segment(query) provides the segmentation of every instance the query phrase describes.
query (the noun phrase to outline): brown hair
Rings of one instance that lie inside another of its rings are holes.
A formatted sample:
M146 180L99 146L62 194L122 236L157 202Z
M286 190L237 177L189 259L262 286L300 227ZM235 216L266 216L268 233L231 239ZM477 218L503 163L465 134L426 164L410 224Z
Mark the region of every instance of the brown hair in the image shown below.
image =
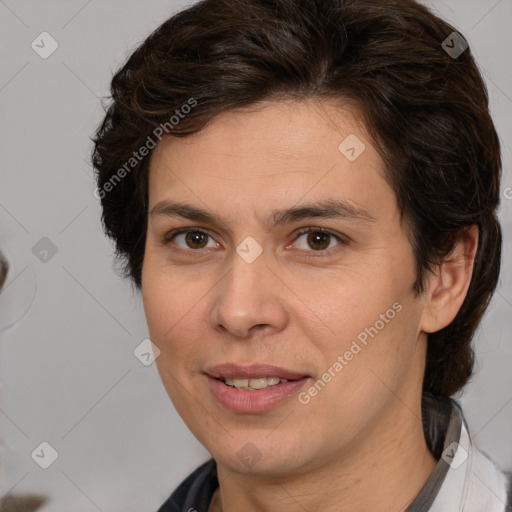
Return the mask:
M495 289L499 275L501 251L501 231L497 216L501 162L499 140L488 110L488 93L469 48L456 57L447 53L441 44L456 30L414 0L203 0L169 18L136 49L111 81L112 100L94 139L93 163L95 167L105 232L114 240L117 254L124 263L124 273L140 289L147 220L147 185L150 150L164 133L181 138L201 130L215 115L231 109L247 107L263 100L296 99L335 99L355 101L361 108L370 136L386 164L387 175L406 225L417 263L417 280L412 290L418 295L423 291L424 274L448 256L462 231L475 223L479 228L479 242L471 285L459 313L450 325L429 336L424 389L447 396L463 388L472 374L474 357L471 340Z

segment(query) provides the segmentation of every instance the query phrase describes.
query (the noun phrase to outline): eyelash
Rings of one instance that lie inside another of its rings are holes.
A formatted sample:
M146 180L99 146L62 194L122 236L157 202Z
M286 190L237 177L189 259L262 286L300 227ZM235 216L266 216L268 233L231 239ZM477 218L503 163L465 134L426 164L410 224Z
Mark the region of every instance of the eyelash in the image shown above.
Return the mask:
M340 243L337 247L326 250L310 251L304 251L306 252L330 254L334 250L348 244L347 238L337 235L330 231L320 227L308 227L306 228L301 228L296 231L297 238L303 234L314 233L326 234L335 238ZM182 228L172 231L164 236L163 241L163 245L167 245L179 234L192 232L195 233L201 233L212 238L210 234L202 229L201 228L190 228ZM200 252L200 249L188 249L178 248L177 250L193 252ZM320 257L323 255L307 255L306 258L315 258Z

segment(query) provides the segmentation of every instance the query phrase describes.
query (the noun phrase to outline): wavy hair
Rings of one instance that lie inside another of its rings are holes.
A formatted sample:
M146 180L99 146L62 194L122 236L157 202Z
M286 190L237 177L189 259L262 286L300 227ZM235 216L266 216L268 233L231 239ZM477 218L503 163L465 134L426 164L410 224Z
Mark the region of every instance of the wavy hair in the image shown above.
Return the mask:
M454 59L441 45L457 30L415 0L203 0L169 18L138 46L112 78L110 105L95 135L92 159L96 174L105 233L114 240L117 255L124 263L124 273L140 289L147 220L148 163L151 151L141 157L140 151L163 125L170 136L185 137L202 129L213 117L222 112L247 107L264 100L307 99L351 100L358 104L374 144L386 164L386 177L393 189L415 256L418 271L413 293L421 294L426 273L448 256L463 231L475 223L479 229L479 241L469 291L454 321L442 330L429 335L424 390L443 395L452 395L466 385L473 371L474 357L471 341L498 282L501 253L501 230L497 217L501 169L501 157L498 137L489 113L487 89L469 48ZM169 122L172 116L182 114L192 98L197 104L176 123Z

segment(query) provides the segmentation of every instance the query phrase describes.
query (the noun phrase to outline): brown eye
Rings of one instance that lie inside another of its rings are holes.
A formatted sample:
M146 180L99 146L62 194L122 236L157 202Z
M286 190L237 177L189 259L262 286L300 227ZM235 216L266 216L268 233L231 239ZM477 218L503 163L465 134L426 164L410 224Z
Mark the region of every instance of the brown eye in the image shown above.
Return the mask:
M201 230L195 229L183 229L171 233L165 237L164 243L168 243L172 240L179 247L185 249L190 249L195 250L207 248L208 238L211 238L209 234Z
M304 228L298 231L300 236L296 239L299 240L302 235L307 235L303 244L296 243L299 249L310 252L329 252L326 250L331 248L332 241L337 241L339 246L347 243L340 237L320 228Z
M308 236L306 238L308 243L310 247L316 250L320 250L325 249L329 246L331 235L325 233L318 232L314 233L308 233Z
M204 233L195 231L190 231L185 234L185 241L190 248L203 248L206 240L208 236Z

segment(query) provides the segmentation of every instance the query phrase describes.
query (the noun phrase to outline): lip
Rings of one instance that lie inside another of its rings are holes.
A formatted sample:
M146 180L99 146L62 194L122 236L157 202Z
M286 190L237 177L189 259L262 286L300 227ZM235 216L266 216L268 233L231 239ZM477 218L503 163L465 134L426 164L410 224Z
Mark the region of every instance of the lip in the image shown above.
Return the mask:
M294 371L268 364L262 364L247 366L225 363L207 369L205 373L210 391L221 405L230 410L243 413L257 413L267 411L277 406L298 393L312 377L301 372ZM258 390L245 390L237 389L227 385L220 379L233 378L260 378L263 377L278 377L289 381Z
M294 371L273 365L269 364L258 364L246 366L243 366L232 363L224 363L208 368L205 372L208 376L215 379L238 378L252 378L273 377L277 377L281 379L296 380L310 376L302 372Z

